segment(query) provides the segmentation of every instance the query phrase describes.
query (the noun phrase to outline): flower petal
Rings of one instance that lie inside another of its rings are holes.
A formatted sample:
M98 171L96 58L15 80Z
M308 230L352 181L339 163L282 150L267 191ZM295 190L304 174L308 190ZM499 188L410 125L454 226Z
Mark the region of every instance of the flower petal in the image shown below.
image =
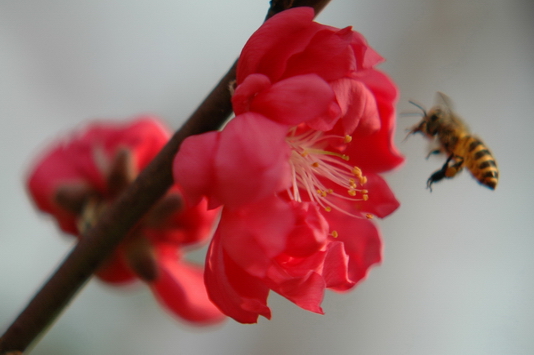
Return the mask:
M241 53L237 68L237 75L236 73L237 84L241 84L246 77L253 73L261 73L266 75L274 82L279 80L285 70L285 66L288 58L295 53L302 51L316 32L322 29L322 25L313 22L314 12L312 8L308 7L298 7L281 12L265 22L248 40Z
M237 86L231 100L234 112L236 116L246 112L251 111L251 105L254 98L261 92L270 88L272 84L270 80L266 75L260 74L255 73L250 75L245 78L241 84Z
M267 283L273 290L305 310L321 314L325 314L320 306L324 296L324 291L326 286L323 277L316 272L311 270L303 277L290 277L283 268L271 268L269 275L269 279L277 279L278 281L274 283L267 281ZM282 278L284 281L280 281Z
M204 134L188 137L182 143L179 150L174 159L173 166L173 176L176 183L181 186L184 197L189 206L197 205L201 200L204 195L210 197L210 207L214 208L221 204L216 198L216 193L214 190L217 186L215 182L214 157L219 146L220 132L209 132Z
M369 199L360 205L363 212L368 212L381 218L384 218L395 211L400 205L400 204L384 179L376 174L370 173L366 175L367 181L364 187L369 190Z
M356 57L356 62L358 65L357 70L362 70L369 69L384 61L384 58L379 54L371 47L369 46L367 41L364 36L356 31L351 31L352 38L351 45L353 49L354 53Z
M293 76L313 73L328 81L337 80L348 75L351 71L356 69L356 61L351 45L351 29L350 27L337 31L327 27L314 35L304 50L288 59L286 69L284 73L285 78Z
M348 256L348 279L351 281L347 283L340 282L343 278L340 272L340 260L336 260L332 255L327 255L324 268L332 273L338 274L336 278L334 275L327 275L330 288L339 291L347 290L366 277L371 266L380 262L382 258L382 244L378 230L374 223L366 219L353 218L347 215L338 214L333 216L329 221L332 229L338 231L338 236L334 241L343 243L343 253ZM335 255L339 255L342 250L335 250ZM334 251L334 245L331 250Z
M349 78L344 78L331 83L336 94L336 98L341 108L343 134L351 135L357 127L361 133L370 134L379 130L381 123L376 100L374 94L360 81Z
M296 76L277 82L268 89L258 94L251 103L250 107L250 111L257 112L277 122L291 126L294 126L312 119L325 117L328 119L332 111L331 106L335 104L335 98L333 90L325 81L315 74L308 74Z
M325 280L327 288L338 291L343 291L349 289L354 286L355 282L351 280L348 273L349 257L345 252L344 243L338 240L335 240L328 244L328 248L326 253L323 271L323 276Z
M296 217L296 221L287 241L286 247L284 253L293 257L306 257L311 255L322 249L326 242L329 231L329 227L328 223L317 205L313 203L293 203L293 207Z
M153 282L149 283L150 288L159 302L173 313L183 319L201 325L217 323L225 319L225 317L221 312L209 299L206 292L202 267L180 261L177 254L160 248L159 253L159 277Z
M224 130L220 134L220 140L214 163L216 173L214 184L218 201L224 203L227 208L236 208L242 205L254 203L285 189L290 185L291 172L288 160L290 149L285 140L288 127L272 121L261 115L250 112L236 117L228 123Z
M242 323L256 323L260 314L270 320L271 316L270 310L266 305L269 289L258 279L245 272L234 262L226 256L221 244L220 235L216 233L210 245L206 261L205 276L205 281L209 297L219 308L223 313Z
M375 96L381 120L380 130L370 134L367 129L359 130L358 128L353 134L353 141L347 154L355 158L354 163L367 172L373 172L378 173L390 170L400 165L405 160L395 146L393 139L393 135L395 130L395 106L397 94L397 89L391 80L384 74L376 70L369 70L365 75L360 76L365 85ZM356 152L352 155L350 151Z
M276 196L272 196L255 204L245 206L239 209L223 210L218 230L224 250L233 261L249 274L256 277L263 278L272 262L272 259L284 251L287 243L287 239L295 224L295 216L291 205Z
M186 138L174 160L173 170L175 181L182 186L184 195L189 204L199 203L202 196L207 196L210 202L209 207L213 208L223 203L228 207L232 208L259 200L284 188L289 184L290 174L290 168L288 162L289 148L285 142L287 126L278 124L256 113L248 113L238 116L228 123L224 130L220 132L212 132ZM250 180L251 175L256 178Z

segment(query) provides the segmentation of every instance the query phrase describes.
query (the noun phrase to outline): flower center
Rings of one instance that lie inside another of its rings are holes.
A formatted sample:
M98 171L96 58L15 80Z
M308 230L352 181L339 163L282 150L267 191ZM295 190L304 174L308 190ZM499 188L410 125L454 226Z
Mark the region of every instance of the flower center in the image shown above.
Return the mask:
M299 131L298 127L292 127L286 139L292 150L290 160L292 171L292 186L287 190L290 197L293 201L301 202L307 197L318 204L328 212L334 209L352 216L359 217L347 210L350 203L368 200L368 191L362 187L367 181L360 168L348 164L349 156L335 151L325 150L330 147L347 145L353 140L351 136L328 135L321 131L313 130Z

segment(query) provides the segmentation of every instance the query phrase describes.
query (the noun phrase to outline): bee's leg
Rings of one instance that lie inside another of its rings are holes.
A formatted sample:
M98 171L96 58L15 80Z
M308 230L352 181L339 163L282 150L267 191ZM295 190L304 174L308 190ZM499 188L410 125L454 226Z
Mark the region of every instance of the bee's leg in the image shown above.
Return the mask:
M456 162L452 165L448 166L445 172L445 177L447 178L451 178L461 171L463 167L464 159L461 157L456 156L455 158Z
M430 151L426 157L426 159L430 159L428 158L432 155L436 155L441 153L441 150L439 149L435 149L431 151Z
M460 160L451 165L449 164L454 160L455 156L451 154L448 158L445 163L440 170L433 173L427 181L427 187L432 191L431 185L436 182L440 181L444 178L451 178L455 176L462 168L463 162L462 158L457 157L455 158Z
M445 177L445 174L443 169L440 169L432 174L427 181L427 188L431 190L429 191L432 192L432 184L441 180Z

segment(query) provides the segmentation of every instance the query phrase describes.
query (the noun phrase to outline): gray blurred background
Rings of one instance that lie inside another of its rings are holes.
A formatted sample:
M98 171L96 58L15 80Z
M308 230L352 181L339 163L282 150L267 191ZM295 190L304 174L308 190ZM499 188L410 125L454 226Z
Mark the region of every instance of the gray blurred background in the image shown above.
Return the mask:
M162 311L144 286L114 290L93 279L31 353L36 355L151 354L370 354L534 354L534 142L534 8L530 0L333 0L317 20L340 28L353 24L388 61L380 67L394 78L402 92L398 111L415 111L408 102L411 98L430 108L436 91L443 91L453 98L458 112L492 149L501 170L500 186L493 192L477 184L467 173L436 185L432 194L424 187L429 174L443 165L444 157L425 158L429 146L422 136L413 136L402 142L406 132L420 117L399 117L396 141L408 160L402 169L386 177L403 205L392 217L379 222L385 242L385 259L358 288L348 294L327 293L323 304L326 315L309 314L273 293L269 299L274 319L245 326L230 320L221 326L199 330L182 324ZM73 246L72 240L58 233L54 224L42 215L37 215L27 198L22 182L31 160L53 138L93 118L125 119L140 113L154 113L164 118L173 129L177 128L233 62L248 37L260 25L268 6L268 0L189 1L141 0L46 1L0 0L0 285L0 326L3 330Z

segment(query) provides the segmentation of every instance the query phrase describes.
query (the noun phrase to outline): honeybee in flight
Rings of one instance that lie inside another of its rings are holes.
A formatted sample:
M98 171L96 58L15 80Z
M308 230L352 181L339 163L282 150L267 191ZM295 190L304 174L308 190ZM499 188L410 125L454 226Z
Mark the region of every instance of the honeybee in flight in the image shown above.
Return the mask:
M411 129L410 134L420 132L432 140L436 139L439 144L439 149L432 150L429 155L444 152L448 157L441 169L433 173L427 181L427 187L431 190L432 184L446 178L452 178L464 168L465 166L479 183L493 190L496 188L499 173L496 162L489 150L479 138L471 134L466 126L453 110L451 100L445 94L438 92L435 106L427 113L424 108L414 102L410 102L422 110L424 115L421 121Z

